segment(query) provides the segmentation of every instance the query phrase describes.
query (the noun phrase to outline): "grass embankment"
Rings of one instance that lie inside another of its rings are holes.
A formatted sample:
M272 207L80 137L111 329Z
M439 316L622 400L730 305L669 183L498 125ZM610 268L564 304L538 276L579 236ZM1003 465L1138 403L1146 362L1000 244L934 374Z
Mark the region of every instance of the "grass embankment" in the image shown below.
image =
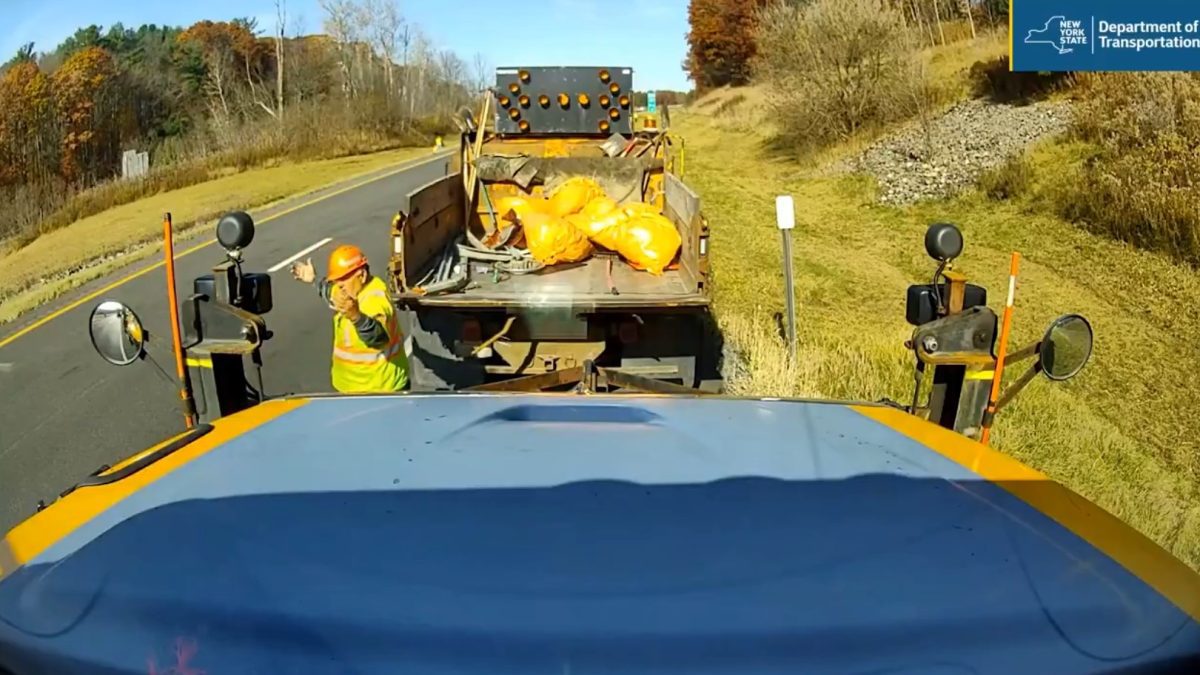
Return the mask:
M1200 274L1158 255L1087 233L1037 205L1054 192L1055 181L1072 180L1070 169L1088 149L1068 144L1044 146L1033 153L1026 199L998 203L977 192L949 201L904 208L875 206L872 181L816 170L772 153L764 124L730 124L712 112L721 106L703 100L672 120L688 144L687 181L700 192L711 227L716 313L726 338L744 358L747 374L731 385L742 394L906 401L911 396L912 362L902 343L912 334L904 319L904 291L910 283L927 283L934 266L923 251L922 237L927 224L944 219L963 228L967 244L958 268L992 291L990 302L999 311L1012 249L1024 255L1012 345L1036 341L1054 316L1074 312L1088 316L1097 332L1094 359L1078 378L1062 385L1037 380L1000 415L994 437L996 446L1092 499L1193 566L1200 569L1199 417L1188 414L1200 339ZM794 194L798 221L794 234L800 352L799 363L788 365L775 317L784 307L773 199L779 194ZM741 94L750 102L750 93L721 92L722 101Z
M281 165L225 175L193 186L164 192L98 213L43 235L21 248L0 252L0 323L4 323L76 286L159 250L162 213L171 212L178 231L183 232L228 210L254 208L317 190L332 183L362 175L429 153L429 148L408 148L364 155ZM93 265L89 264L122 253L119 258Z
M991 63L1006 54L1008 47L1007 34L1002 32L981 32L979 39L954 42L921 51L922 65L929 87L925 114L932 115L972 94L977 85L969 70L977 63ZM728 132L748 132L773 156L794 156L796 150L774 136L777 129L772 111L772 98L762 86L733 87L727 87L713 91L680 112L684 117L688 111L703 113L711 127ZM858 153L880 136L909 122L905 121L895 124L876 126L866 129L840 143L808 153L801 162L805 168L817 168Z

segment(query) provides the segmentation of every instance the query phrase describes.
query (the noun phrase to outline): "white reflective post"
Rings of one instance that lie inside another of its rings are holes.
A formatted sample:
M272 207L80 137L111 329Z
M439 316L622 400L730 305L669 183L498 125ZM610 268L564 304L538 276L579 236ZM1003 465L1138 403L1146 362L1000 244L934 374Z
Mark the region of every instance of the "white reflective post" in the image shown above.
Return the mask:
M792 360L795 364L797 357L794 277L792 255L791 231L795 226L794 198L789 195L776 197L777 224L782 236L783 264L785 287L786 317L786 337Z

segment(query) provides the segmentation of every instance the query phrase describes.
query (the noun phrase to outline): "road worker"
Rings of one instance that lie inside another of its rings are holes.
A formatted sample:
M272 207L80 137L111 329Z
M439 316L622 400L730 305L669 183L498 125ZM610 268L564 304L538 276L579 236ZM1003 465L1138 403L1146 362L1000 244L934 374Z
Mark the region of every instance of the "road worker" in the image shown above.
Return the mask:
M335 312L333 322L332 384L341 393L366 393L395 392L406 388L408 381L408 364L395 310L389 299L385 283L370 273L367 258L358 247L346 244L336 247L330 255L326 277L317 284L318 292ZM299 281L310 284L316 281L315 267L310 259L291 265L292 275Z

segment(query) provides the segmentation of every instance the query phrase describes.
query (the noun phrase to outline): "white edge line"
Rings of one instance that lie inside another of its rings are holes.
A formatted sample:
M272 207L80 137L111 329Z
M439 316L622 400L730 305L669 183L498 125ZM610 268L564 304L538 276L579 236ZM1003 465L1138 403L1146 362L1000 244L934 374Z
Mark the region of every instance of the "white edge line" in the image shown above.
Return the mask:
M326 238L302 250L272 267L268 269L268 273L274 273L296 261L302 257L310 253L332 241L332 238Z

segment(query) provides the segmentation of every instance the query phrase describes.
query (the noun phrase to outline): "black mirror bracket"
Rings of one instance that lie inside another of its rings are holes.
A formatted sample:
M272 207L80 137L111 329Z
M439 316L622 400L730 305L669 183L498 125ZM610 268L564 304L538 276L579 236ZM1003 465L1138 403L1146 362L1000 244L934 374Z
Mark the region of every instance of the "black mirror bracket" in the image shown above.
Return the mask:
M964 311L918 326L908 344L917 359L918 378L930 365L933 371L927 411L929 420L951 430L973 437L980 432L996 362L993 352L998 321L994 312L986 307L972 307ZM917 413L920 387L918 379L910 411Z
M261 371L261 346L271 335L262 316L271 310L273 304L269 274L243 273L241 266L242 250L253 240L254 224L249 215L237 211L223 217L218 224L218 240L226 250L226 259L212 268L211 274L200 276L193 281L193 292L182 304L182 324L189 379L193 383L196 413L200 422L208 422L253 406L264 399ZM248 355L257 373L257 389L250 386L246 377L245 360Z

